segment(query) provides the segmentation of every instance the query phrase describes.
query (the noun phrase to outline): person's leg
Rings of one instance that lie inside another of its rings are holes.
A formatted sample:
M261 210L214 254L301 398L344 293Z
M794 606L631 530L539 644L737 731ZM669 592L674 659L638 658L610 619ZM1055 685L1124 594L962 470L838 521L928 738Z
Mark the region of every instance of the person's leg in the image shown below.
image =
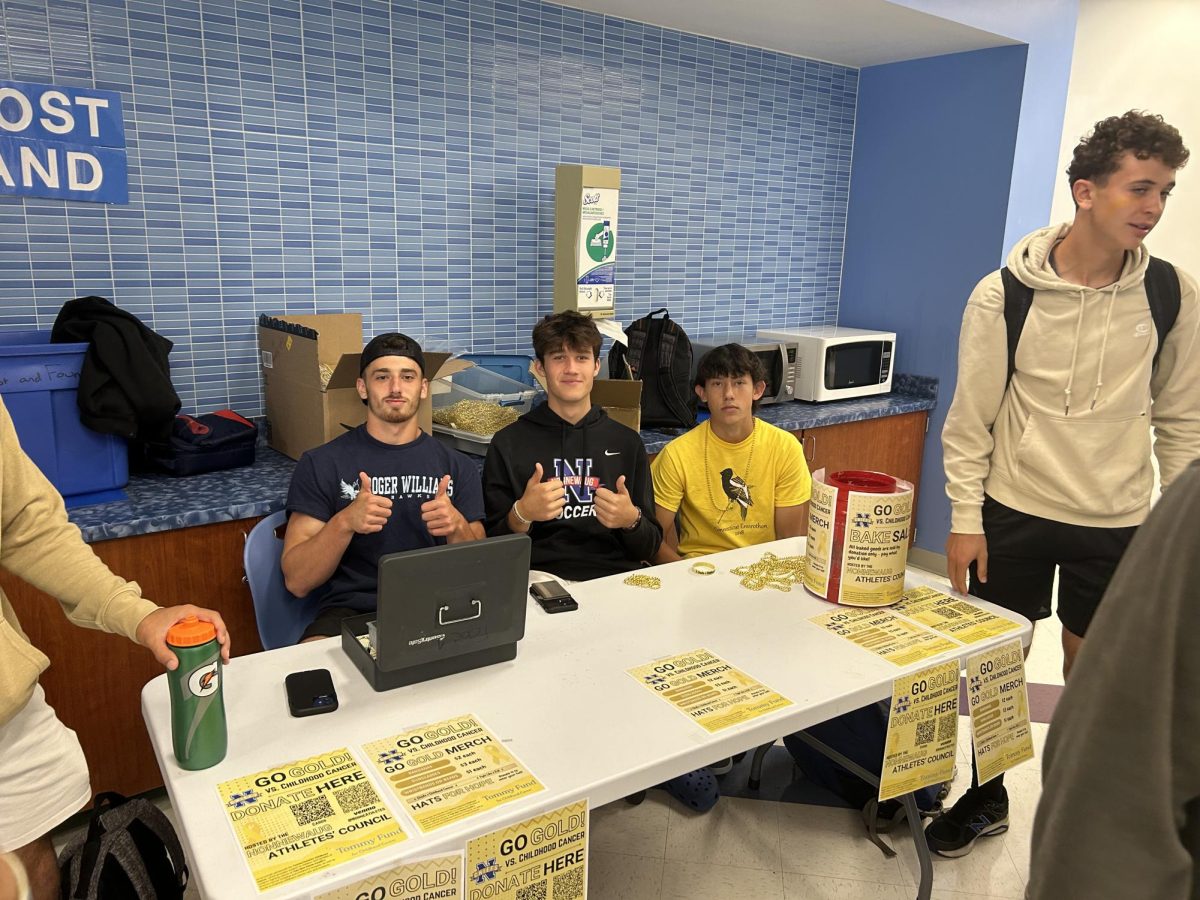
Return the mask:
M1060 540L1065 556L1061 559L1057 611L1063 626L1062 639L1064 680L1068 677L1075 658L1083 645L1086 633L1128 544L1136 531L1136 527L1116 528L1097 528L1064 524L1060 526Z
M22 864L29 882L32 900L58 900L60 893L60 881L56 854L49 835L45 835L25 845L14 850L13 854Z
M61 722L45 701L42 689L39 684L24 708L0 728L0 851L11 852L21 860L29 878L34 898L57 898L59 882L56 855L48 833L86 805L91 794L86 761L76 735Z
M975 565L970 568L969 592L973 595L1033 620L1050 616L1055 562L1052 545L1047 539L1049 528L1054 523L1010 509L987 497L984 504L984 526L988 544L988 582L980 582ZM945 812L932 821L925 831L930 849L942 856L958 857L968 854L979 837L1003 833L1008 827L1008 802L1002 774L980 786L973 753L971 787Z

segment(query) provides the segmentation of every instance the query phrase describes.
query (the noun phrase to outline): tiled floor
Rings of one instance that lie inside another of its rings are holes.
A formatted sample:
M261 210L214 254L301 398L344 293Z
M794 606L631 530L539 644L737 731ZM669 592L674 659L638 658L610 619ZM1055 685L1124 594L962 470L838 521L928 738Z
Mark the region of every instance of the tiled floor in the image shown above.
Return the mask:
M915 897L920 868L908 828L890 837L899 855L889 860L868 841L856 811L803 803L725 796L708 814L692 814L661 791L651 791L644 803L633 807L622 801L591 811L589 897L593 900L835 900L902 900ZM1007 774L1011 827L1006 834L981 840L969 856L956 860L934 858L934 900L959 900L1022 897L1028 868L1030 835L1034 811L1041 791L1040 754L1048 726L1034 722L1035 760ZM1039 623L1026 671L1029 682L1062 684L1059 628L1051 622ZM958 772L951 801L971 782L969 726L965 717L960 720ZM778 763L780 751L772 751L775 764L765 769L762 796L780 797L790 776L787 765ZM744 793L747 765L744 761L721 781L726 793ZM65 842L80 825L56 834L56 842ZM156 797L169 813L171 804L161 792ZM190 889L187 900L196 900L198 894Z

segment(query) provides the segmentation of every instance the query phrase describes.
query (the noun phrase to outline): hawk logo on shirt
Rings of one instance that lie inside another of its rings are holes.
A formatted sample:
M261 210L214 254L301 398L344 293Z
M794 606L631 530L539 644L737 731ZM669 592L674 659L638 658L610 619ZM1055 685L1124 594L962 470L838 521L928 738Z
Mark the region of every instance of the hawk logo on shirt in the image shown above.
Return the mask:
M352 501L356 499L360 488L358 479L355 480L353 484L348 484L346 481L339 479L340 485L340 494L342 498Z
M748 510L753 504L749 485L739 476L735 474L731 468L727 468L721 471L722 487L726 496L739 507L742 521L746 520Z

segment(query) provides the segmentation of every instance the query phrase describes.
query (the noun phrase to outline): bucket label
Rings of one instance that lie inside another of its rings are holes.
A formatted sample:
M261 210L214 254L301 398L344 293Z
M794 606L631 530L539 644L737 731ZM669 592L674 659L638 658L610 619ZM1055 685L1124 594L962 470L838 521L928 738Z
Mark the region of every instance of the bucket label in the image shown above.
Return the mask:
M837 496L837 490L817 477L812 480L806 548L807 564L804 579L804 587L821 597L827 597L832 552L834 515Z
M847 503L845 539L842 547L840 604L868 607L885 606L899 601L903 593L912 505L912 491L889 494L850 492Z

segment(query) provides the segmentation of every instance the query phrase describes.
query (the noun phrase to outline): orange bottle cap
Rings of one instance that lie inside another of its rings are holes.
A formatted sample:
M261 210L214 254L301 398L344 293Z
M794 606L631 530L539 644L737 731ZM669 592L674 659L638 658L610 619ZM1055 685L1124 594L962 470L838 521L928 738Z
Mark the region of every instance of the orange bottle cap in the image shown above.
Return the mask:
M213 624L206 621L202 621L195 616L187 616L180 620L169 628L166 637L166 642L171 645L179 647L197 646L216 639L216 630Z

